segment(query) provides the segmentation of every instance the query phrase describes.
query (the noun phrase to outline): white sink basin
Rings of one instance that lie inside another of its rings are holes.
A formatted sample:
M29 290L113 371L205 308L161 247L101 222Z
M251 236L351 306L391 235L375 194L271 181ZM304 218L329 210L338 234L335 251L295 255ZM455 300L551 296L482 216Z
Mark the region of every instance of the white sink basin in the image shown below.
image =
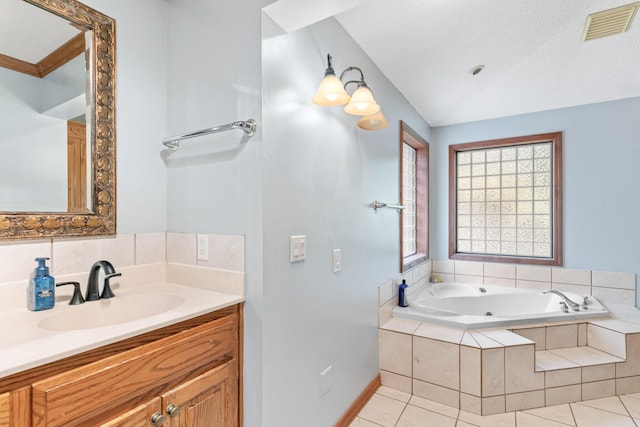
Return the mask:
M184 301L183 297L171 294L135 294L137 295L119 296L108 299L102 299L98 301L88 301L81 305L71 306L64 311L53 314L40 321L38 325L41 329L60 331L67 331L98 328L139 320L162 313L181 305Z

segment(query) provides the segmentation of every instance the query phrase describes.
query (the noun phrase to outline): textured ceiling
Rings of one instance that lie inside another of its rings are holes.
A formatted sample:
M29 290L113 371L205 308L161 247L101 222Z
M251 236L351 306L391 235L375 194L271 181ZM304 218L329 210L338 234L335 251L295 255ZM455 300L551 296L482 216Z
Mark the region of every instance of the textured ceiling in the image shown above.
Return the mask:
M640 96L640 17L636 17L627 33L585 42L581 41L587 14L632 3L626 0L365 0L358 5L337 15L337 19L382 71L412 104L431 126L438 126ZM480 63L486 67L477 77L470 75L469 70Z

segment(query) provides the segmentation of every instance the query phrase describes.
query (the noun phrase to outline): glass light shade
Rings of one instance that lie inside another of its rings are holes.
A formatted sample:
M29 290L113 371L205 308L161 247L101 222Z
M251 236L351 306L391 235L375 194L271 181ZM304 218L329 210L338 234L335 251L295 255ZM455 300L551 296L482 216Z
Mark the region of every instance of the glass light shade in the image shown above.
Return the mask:
M357 88L348 104L344 107L344 111L349 114L356 115L369 115L377 112L380 110L380 106L376 103L372 93L367 86L363 85Z
M388 125L388 121L383 115L381 111L376 112L376 113L364 116L357 122L358 127L367 130L378 130L386 128Z
M312 100L313 103L318 105L325 106L344 105L348 102L350 97L345 90L341 81L334 75L327 75L322 81L316 94Z

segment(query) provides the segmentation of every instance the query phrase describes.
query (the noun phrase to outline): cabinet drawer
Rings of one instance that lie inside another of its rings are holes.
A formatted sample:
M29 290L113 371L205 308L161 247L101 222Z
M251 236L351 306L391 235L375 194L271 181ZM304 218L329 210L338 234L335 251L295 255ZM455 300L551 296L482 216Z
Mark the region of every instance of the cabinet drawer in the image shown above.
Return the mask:
M77 425L101 413L125 406L127 402L138 401L145 396L169 385L176 384L188 377L194 371L206 366L214 366L236 357L238 330L237 314L235 314L192 329L58 375L33 384L32 402L33 406L33 427L45 426L49 427Z

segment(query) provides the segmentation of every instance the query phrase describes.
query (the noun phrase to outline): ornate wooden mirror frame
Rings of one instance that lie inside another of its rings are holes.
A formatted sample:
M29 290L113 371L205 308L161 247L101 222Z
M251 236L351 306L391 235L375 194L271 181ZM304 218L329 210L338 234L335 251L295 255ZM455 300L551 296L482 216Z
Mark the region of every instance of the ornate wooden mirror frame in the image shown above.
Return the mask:
M23 0L61 17L80 27L93 31L93 40L91 60L93 98L92 103L93 117L86 120L92 120L92 168L93 178L92 213L42 213L0 212L0 239L5 240L84 236L112 235L116 233L116 172L115 97L115 21L75 0Z

